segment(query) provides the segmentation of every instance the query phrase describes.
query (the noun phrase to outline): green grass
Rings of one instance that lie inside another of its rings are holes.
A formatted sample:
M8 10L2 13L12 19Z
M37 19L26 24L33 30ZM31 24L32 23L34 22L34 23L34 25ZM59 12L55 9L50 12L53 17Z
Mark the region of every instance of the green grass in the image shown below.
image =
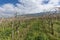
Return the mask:
M54 24L53 22L54 31L54 35L53 35L49 32L51 32L51 30L48 20L44 19L34 18L36 19L33 19L21 21L17 19L18 20L8 21L2 22L0 25L0 40L13 40L11 39L18 40L60 40L60 20L59 22L57 18L57 22L56 20L53 20ZM14 32L14 36L13 34L14 38L12 38L12 37L12 31ZM12 27L13 24L13 29Z

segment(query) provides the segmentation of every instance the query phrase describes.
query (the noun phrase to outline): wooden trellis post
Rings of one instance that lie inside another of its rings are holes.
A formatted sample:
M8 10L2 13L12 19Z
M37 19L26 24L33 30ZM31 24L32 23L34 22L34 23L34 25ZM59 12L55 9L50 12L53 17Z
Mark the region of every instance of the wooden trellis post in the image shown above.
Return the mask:
M53 16L49 15L49 20L50 32L53 36L54 35L54 31L53 22Z

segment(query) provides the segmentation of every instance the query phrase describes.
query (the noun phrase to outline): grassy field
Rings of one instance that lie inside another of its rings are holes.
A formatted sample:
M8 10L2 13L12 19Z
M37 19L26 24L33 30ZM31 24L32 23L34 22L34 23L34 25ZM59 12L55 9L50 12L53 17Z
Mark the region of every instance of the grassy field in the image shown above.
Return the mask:
M4 19L0 24L0 40L60 40L60 19L49 18L37 17L36 18L32 18L28 19L30 18L24 19L26 18L22 19L17 18L10 20L9 19L4 21Z

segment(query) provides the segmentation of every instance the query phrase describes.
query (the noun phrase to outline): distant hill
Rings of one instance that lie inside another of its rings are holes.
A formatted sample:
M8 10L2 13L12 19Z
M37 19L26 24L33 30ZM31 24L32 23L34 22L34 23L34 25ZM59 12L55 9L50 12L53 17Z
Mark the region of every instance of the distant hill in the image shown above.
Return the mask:
M19 16L28 17L37 17L45 15L55 15L60 14L60 13L58 13L54 11L50 12L43 12L31 14L27 14L21 15Z

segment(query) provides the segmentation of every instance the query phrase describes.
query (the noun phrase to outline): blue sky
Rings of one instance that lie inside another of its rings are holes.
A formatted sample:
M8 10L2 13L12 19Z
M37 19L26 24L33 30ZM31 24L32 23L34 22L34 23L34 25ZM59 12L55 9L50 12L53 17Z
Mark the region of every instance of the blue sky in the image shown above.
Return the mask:
M0 16L11 16L15 13L18 12L18 14L26 14L31 13L29 14L34 13L39 13L45 11L49 11L53 10L54 12L55 7L60 7L60 0L0 0Z
M17 5L15 4L20 2L18 0L0 0L0 6L5 4L10 3L15 5ZM42 4L49 4L47 3L51 0L44 0Z
M16 5L14 4L18 3L18 0L0 0L0 6L4 4L10 3Z
M50 0L44 0L42 4L48 4Z

